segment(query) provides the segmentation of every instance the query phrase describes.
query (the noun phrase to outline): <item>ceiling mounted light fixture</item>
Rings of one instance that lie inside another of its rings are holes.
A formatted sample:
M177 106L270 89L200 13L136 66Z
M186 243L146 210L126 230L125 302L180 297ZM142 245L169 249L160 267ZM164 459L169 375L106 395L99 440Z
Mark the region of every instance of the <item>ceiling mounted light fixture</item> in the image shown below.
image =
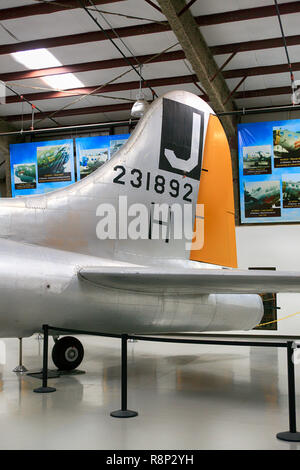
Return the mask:
M132 107L131 112L131 116L135 118L141 118L145 114L149 107L149 103L145 100L144 94L142 90L142 76L141 78L142 64L140 67L140 81L139 90L136 97L136 100Z

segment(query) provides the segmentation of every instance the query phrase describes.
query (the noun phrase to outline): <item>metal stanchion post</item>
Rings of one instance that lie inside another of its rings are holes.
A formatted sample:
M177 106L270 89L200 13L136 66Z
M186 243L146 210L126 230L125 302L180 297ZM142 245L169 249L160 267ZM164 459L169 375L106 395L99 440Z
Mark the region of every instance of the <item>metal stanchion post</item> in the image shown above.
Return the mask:
M297 432L296 423L296 407L295 384L295 377L293 357L295 346L293 341L287 341L287 357L288 379L288 389L289 411L289 431L277 433L277 439L288 441L295 442L300 442L300 432Z
M128 338L127 334L123 334L121 339L122 341L122 359L121 370L122 368L121 377L121 409L110 413L112 417L123 418L128 418L137 416L139 414L135 411L129 410L127 408L127 344Z
M56 389L52 387L48 387L48 340L49 334L48 329L48 325L43 325L44 340L43 341L43 382L42 387L41 387L34 389L35 394L36 393L47 393L54 392L57 390Z
M13 369L13 372L20 373L22 373L27 372L27 368L22 364L23 360L22 347L22 338L19 338L19 365Z

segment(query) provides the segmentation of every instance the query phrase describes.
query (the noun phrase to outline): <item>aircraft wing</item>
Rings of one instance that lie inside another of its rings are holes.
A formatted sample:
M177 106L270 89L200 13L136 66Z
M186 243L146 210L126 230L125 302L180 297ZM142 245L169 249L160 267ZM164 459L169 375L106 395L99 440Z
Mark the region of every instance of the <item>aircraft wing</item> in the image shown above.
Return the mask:
M85 267L80 269L78 273L79 278L83 281L88 281L96 285L108 288L112 288L145 293L196 294L223 293L235 293L244 294L268 292L270 293L287 292L293 293L300 292L300 272L257 270L219 269L162 269L151 267L147 268L141 267L120 267Z

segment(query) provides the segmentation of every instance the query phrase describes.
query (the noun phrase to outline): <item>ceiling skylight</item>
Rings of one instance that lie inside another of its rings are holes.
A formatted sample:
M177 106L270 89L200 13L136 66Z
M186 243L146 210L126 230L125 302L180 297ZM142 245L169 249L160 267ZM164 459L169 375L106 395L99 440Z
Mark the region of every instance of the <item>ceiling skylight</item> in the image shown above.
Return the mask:
M44 48L32 50L23 51L12 53L13 58L27 68L33 70L53 67L62 66L62 64L51 52ZM54 89L63 90L74 88L79 88L84 86L82 82L72 73L65 73L67 74L52 75L46 76L41 79Z
M62 65L51 52L44 48L40 49L16 52L11 54L15 60L22 64L29 69L39 69L60 66Z
M50 86L55 89L64 90L74 88L80 88L84 86L82 83L74 74L70 73L65 73L67 74L55 75L43 77L43 80Z

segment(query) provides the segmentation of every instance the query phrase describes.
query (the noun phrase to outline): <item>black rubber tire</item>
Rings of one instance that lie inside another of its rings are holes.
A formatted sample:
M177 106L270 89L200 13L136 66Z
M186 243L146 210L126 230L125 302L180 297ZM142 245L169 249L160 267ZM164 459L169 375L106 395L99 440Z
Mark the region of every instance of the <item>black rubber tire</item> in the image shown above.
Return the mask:
M76 338L70 336L66 336L56 341L53 347L52 352L52 359L55 365L58 369L63 371L72 370L76 369L81 363L83 359L84 355L84 349L80 341Z

